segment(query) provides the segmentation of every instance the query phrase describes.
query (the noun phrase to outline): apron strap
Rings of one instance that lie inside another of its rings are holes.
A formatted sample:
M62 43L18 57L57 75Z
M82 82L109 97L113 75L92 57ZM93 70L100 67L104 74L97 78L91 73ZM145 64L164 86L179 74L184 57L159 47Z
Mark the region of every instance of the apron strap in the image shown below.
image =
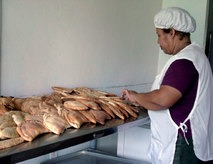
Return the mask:
M184 135L184 138L187 144L189 145L189 143L186 137L186 135L188 128L186 124L184 123L180 123L180 126L179 127L182 131Z

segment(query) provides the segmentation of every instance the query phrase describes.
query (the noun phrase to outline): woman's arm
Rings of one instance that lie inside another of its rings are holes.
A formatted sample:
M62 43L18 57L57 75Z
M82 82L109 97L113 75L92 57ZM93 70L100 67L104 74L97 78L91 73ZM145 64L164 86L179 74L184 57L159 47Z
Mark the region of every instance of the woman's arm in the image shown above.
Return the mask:
M161 86L160 89L152 91L153 92L143 93L138 93L134 91L130 91L125 89L122 91L121 97L131 101L131 102L135 102L147 109L152 110L161 110L166 109L170 107L176 103L182 96L181 92L174 88L170 86L164 85L165 86Z

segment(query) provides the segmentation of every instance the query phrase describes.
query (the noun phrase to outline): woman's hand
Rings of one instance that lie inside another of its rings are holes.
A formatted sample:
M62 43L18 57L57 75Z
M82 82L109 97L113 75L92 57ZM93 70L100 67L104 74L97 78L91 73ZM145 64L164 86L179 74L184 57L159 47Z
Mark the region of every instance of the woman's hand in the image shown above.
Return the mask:
M136 103L136 101L135 97L137 94L137 92L135 91L125 89L122 91L121 98L122 98L126 100L128 100L134 103Z

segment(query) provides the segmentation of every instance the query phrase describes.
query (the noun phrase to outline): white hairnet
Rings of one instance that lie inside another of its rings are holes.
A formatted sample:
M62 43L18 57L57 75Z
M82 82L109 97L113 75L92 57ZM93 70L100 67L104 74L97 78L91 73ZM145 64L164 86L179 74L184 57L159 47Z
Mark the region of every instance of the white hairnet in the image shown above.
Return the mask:
M178 31L189 33L194 32L196 28L196 22L192 16L185 10L177 7L172 7L161 10L159 13L157 13L154 18L154 23L156 28L165 29L173 28Z

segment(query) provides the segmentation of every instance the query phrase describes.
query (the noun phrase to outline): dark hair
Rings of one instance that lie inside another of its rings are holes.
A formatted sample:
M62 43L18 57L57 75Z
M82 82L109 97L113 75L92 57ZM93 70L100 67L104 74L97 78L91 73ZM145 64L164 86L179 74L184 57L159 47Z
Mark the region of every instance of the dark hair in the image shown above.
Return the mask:
M176 34L180 36L180 40L183 40L184 37L190 37L190 33L183 32L175 30ZM163 32L168 33L169 33L171 29L163 29L162 28Z

